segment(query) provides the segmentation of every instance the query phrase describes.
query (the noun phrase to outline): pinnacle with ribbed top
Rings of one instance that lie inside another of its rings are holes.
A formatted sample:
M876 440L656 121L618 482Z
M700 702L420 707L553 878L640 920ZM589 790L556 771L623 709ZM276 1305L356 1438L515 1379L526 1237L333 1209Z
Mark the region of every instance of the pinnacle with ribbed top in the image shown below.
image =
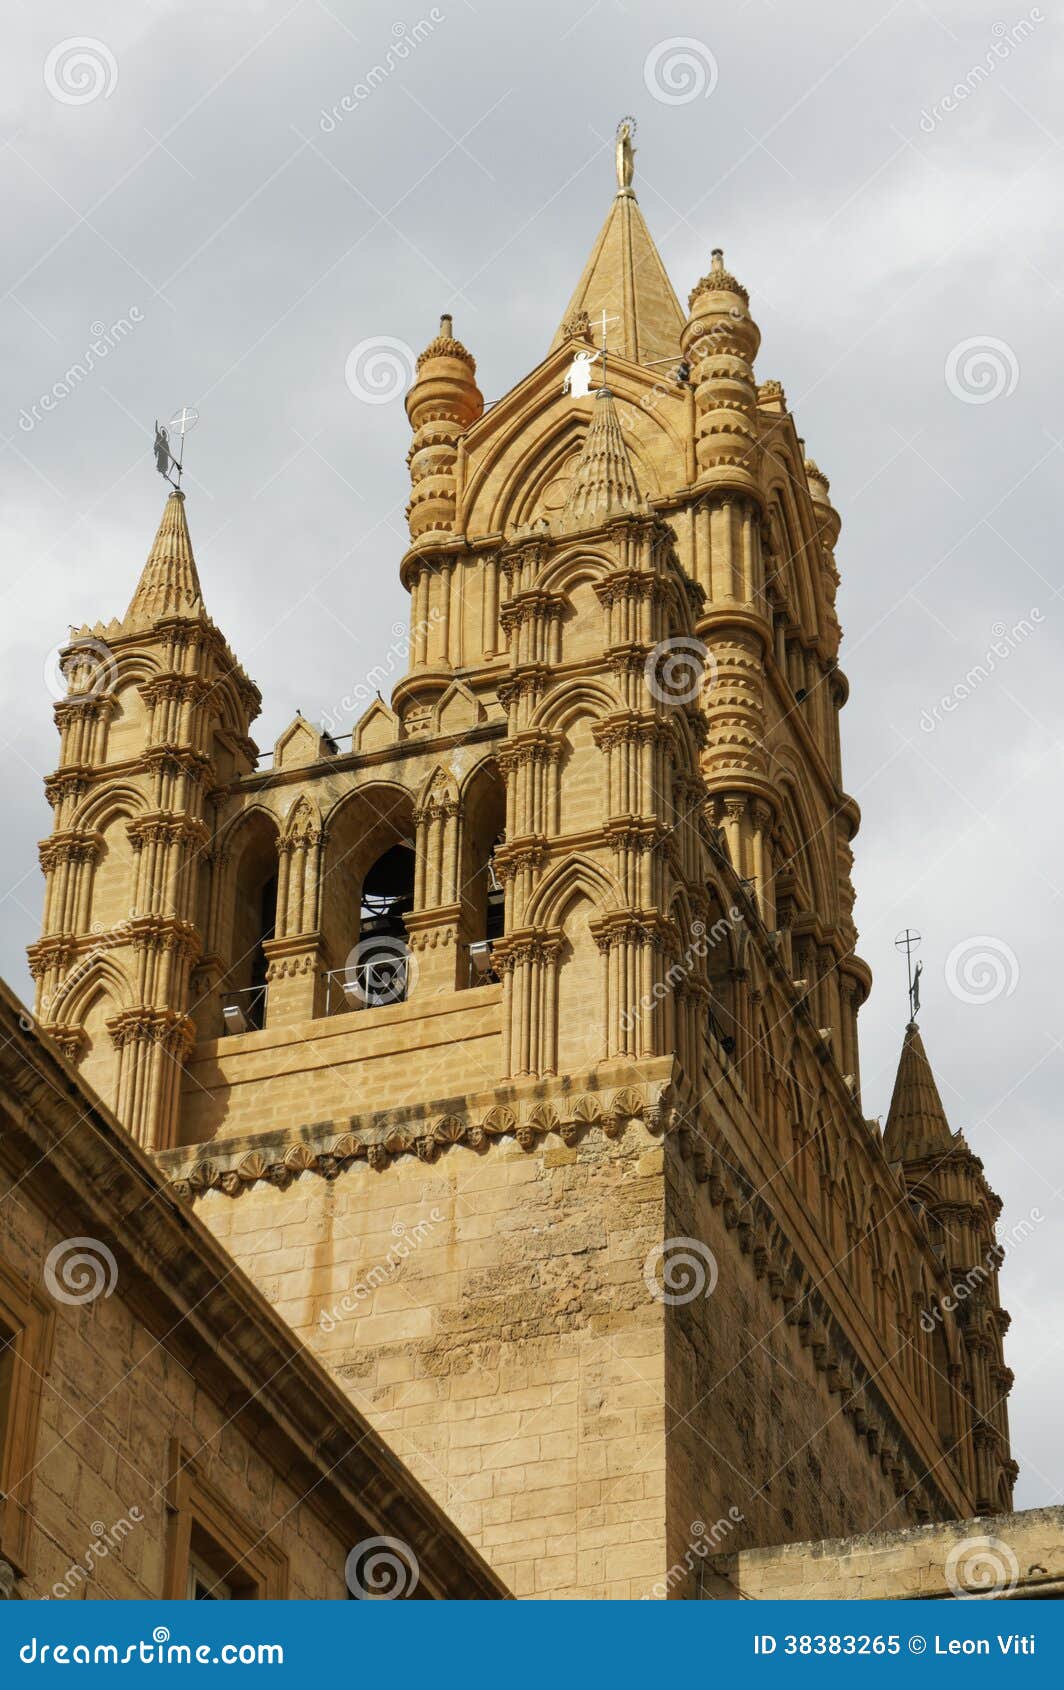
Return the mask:
M637 484L610 390L604 387L597 390L592 418L572 479L561 519L562 527L594 523L616 514L641 508L645 500Z
M187 523L183 493L176 489L168 497L157 533L127 612L126 620L152 622L162 617L176 615L197 615L203 611L202 594Z
M884 1134L884 1151L890 1161L909 1161L948 1150L953 1143L953 1137L918 1028L913 1021L907 1027Z

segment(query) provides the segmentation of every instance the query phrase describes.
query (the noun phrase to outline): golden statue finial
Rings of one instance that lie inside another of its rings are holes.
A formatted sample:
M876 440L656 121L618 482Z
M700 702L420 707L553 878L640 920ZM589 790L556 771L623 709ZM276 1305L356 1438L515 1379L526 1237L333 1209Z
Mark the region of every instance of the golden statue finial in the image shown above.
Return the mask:
M635 150L632 143L636 129L635 117L625 116L617 126L615 155L618 192L630 192L634 170L634 156Z

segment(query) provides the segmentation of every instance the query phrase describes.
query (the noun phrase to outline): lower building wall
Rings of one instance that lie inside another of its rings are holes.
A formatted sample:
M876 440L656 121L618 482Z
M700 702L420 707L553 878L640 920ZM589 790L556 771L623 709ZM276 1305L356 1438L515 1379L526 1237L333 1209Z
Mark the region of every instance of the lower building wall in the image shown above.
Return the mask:
M613 1121L607 1105L591 1125L576 1119L589 1099L546 1081L503 1093L514 1120L499 1136L459 1142L464 1120L480 1118L488 1098L449 1100L448 1141L384 1139L376 1162L324 1131L317 1155L313 1130L234 1141L234 1171L210 1162L195 1176L173 1156L163 1160L198 1190L197 1212L264 1291L274 1307L337 1376L382 1435L517 1596L686 1597L714 1594L701 1571L712 1557L752 1544L901 1523L911 1515L846 1404L847 1392L791 1322L741 1209L712 1199L682 1151L683 1134L658 1132L651 1116ZM681 1258L693 1251L693 1271L711 1275L690 1297ZM527 1127L530 1114L563 1122L564 1133ZM298 1178L285 1172L285 1140L297 1147Z
M896 1531L748 1550L721 1563L735 1594L751 1599L845 1599L849 1600L1061 1598L1064 1594L1064 1507L1052 1507L1002 1515L987 1516Z
M665 1571L665 1468L662 1307L646 1294L641 1264L662 1222L661 1144L640 1121L630 1121L617 1141L592 1128L574 1145L549 1140L528 1152L507 1138L480 1150L455 1143L432 1165L407 1156L378 1171L359 1161L330 1181L308 1172L286 1190L260 1182L235 1199L215 1190L197 1204L197 1212L259 1284L277 1310L330 1366L385 1439L518 1597L625 1597L642 1595Z
M122 1271L113 1274L106 1240L81 1240L83 1259L97 1265L78 1268L67 1236L38 1210L5 1171L0 1173L0 1259L10 1280L31 1288L50 1330L50 1360L36 1382L39 1393L29 1477L14 1488L18 1506L28 1514L27 1550L18 1594L33 1598L160 1598L168 1589L169 1486L177 1444L189 1462L181 1477L187 1488L196 1474L226 1516L240 1524L250 1544L268 1538L275 1571L278 1550L288 1563L281 1573L288 1598L345 1598L345 1560L350 1549L272 1467L245 1432L221 1410L143 1321L129 1300Z
M681 1598L725 1594L711 1578L716 1559L742 1547L904 1523L909 1517L892 1484L844 1408L845 1393L832 1390L787 1312L741 1207L711 1200L708 1184L697 1182L673 1139L669 1141L666 1170L666 1233L658 1279L669 1299L666 1332L666 1379L670 1418L668 1441L668 1595Z

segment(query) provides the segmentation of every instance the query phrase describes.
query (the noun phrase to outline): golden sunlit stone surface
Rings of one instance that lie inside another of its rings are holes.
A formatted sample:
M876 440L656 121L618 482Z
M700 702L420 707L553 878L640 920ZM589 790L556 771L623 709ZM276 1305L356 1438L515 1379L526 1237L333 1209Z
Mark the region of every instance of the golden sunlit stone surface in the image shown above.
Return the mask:
M552 345L519 383L485 411L472 358L446 315L410 389L411 546L398 567L411 600L408 673L336 743L298 716L261 767L249 736L260 698L203 608L183 512L172 500L126 621L83 632L107 643L116 671L102 691L74 665L61 725L42 937L32 952L41 1022L394 1450L517 1596L699 1595L665 1585L697 1532L721 1523L715 1553L1008 1511L1012 1487L994 1225L1000 1207L959 1134L931 1153L908 1132L932 1093L906 1036L901 1103L885 1140L862 1112L856 1019L871 979L855 948L851 847L860 813L841 785L837 517L825 477L806 456L779 383L754 376L760 338L746 290L714 252L683 314L629 185L623 180ZM362 900L389 875L408 992L368 1004L344 984L377 919ZM567 376L600 348L604 312L607 360L592 358L589 394ZM958 1315L950 1287L976 1269L977 1286Z

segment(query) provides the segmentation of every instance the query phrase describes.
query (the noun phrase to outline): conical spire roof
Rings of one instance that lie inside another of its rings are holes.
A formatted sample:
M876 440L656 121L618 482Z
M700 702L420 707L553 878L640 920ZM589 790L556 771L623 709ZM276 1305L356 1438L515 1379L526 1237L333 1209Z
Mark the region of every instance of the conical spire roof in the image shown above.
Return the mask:
M186 518L184 494L175 489L168 497L157 533L127 612L126 621L152 622L162 617L176 615L196 615L203 611L202 595Z
M910 1161L948 1150L953 1143L953 1137L917 1025L911 1021L907 1027L883 1139L884 1151L889 1161Z
M598 523L609 516L641 508L645 502L637 484L610 390L603 386L597 390L591 422L573 474L561 520L561 527Z
M680 356L680 337L685 317L631 188L621 188L614 200L553 341L552 351L569 339L572 319L587 314L592 334L597 341L603 310L607 314L607 348L632 361L645 364Z

